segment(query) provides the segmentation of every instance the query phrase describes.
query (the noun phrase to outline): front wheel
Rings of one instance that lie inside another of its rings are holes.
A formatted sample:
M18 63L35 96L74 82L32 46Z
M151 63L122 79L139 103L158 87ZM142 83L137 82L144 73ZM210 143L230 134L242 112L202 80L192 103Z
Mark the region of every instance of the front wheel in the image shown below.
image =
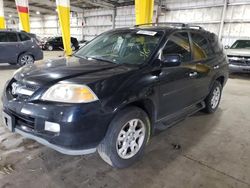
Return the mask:
M222 91L222 84L221 86L220 82L216 81L215 82L209 94L205 100L206 108L205 107L205 112L210 113L212 113L216 111L219 105L221 97Z
M119 112L112 121L105 137L98 147L98 152L102 159L109 164L114 167L119 168L123 168L127 167L131 165L141 158L146 144L149 139L150 135L150 122L148 116L142 109L135 107L129 107Z

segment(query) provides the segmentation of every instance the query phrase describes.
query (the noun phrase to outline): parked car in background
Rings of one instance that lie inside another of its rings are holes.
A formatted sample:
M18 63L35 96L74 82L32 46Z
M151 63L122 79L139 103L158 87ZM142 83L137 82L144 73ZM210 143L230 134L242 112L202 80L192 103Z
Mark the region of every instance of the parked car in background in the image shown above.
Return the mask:
M151 26L147 27L122 28L106 32L98 36L75 53L71 57L48 61L43 64L28 66L19 69L11 79L6 84L3 95L3 117L5 125L12 131L37 141L62 153L72 155L82 155L98 151L103 160L114 167L121 168L127 167L141 158L147 143L156 129L163 130L182 120L200 110L210 113L216 112L220 102L223 87L226 83L228 76L228 62L222 46L219 42L216 35L207 31L184 25L180 27L155 27Z
M64 47L63 46L63 41L62 37L54 37L50 38L46 41L43 44L43 49L46 50L52 51L57 49L61 49L61 51ZM76 50L79 49L79 44L77 39L73 37L71 37L71 47L74 52Z
M10 64L22 66L28 64L32 64L35 62L34 61L43 59L43 52L40 46L41 46L38 39L37 40L36 35L22 31L4 30L0 30L0 63L8 63Z
M80 41L79 42L79 48L80 48L86 45L88 42L87 40L82 40Z
M226 47L226 52L228 57L229 63L229 70L232 74L232 72L237 72L250 73L250 40L236 40L231 47Z

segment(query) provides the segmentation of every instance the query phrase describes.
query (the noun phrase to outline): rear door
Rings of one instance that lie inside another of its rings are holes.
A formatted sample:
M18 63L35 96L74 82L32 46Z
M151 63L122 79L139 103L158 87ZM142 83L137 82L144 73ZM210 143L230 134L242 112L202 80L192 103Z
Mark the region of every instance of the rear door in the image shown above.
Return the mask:
M197 80L195 97L198 99L202 99L208 95L209 91L209 86L211 82L212 75L214 71L214 67L216 70L216 63L218 62L215 58L215 56L209 42L205 36L200 32L196 31L192 31L190 32L191 36L191 46L193 54L193 58L196 68L197 76L196 78Z
M159 99L158 120L163 118L168 115L173 114L180 111L186 107L190 106L197 100L194 98L195 92L196 77L195 72L195 65L192 60L190 41L188 32L178 32L171 35L168 40L162 52L162 59L164 59L164 56L170 55L177 54L181 56L181 65L173 67L162 67L162 71L159 77L159 88L160 86Z
M30 37L27 35L23 33L18 33L19 38L21 42L22 47L22 51L25 52L30 51L33 46L33 44Z

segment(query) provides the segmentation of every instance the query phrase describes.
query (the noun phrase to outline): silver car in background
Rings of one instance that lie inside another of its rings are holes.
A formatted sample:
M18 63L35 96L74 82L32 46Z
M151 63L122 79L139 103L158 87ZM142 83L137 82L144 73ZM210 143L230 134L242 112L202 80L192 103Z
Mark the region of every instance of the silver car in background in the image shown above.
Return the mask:
M43 59L43 52L40 46L39 40L36 37L36 35L22 31L4 30L0 30L0 63L9 63L9 64L22 66L28 64L32 64L35 62L34 61Z
M231 47L226 47L226 52L228 57L229 63L229 70L232 74L232 72L237 72L250 73L250 40L236 40Z

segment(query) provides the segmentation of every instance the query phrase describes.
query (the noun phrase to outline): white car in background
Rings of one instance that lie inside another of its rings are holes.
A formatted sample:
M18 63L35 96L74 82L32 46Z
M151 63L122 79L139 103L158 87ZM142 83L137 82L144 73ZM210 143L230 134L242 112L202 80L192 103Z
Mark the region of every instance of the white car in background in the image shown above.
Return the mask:
M227 46L225 47L229 62L229 69L231 73L233 72L237 72L250 73L250 39L248 40L236 40L231 47Z

